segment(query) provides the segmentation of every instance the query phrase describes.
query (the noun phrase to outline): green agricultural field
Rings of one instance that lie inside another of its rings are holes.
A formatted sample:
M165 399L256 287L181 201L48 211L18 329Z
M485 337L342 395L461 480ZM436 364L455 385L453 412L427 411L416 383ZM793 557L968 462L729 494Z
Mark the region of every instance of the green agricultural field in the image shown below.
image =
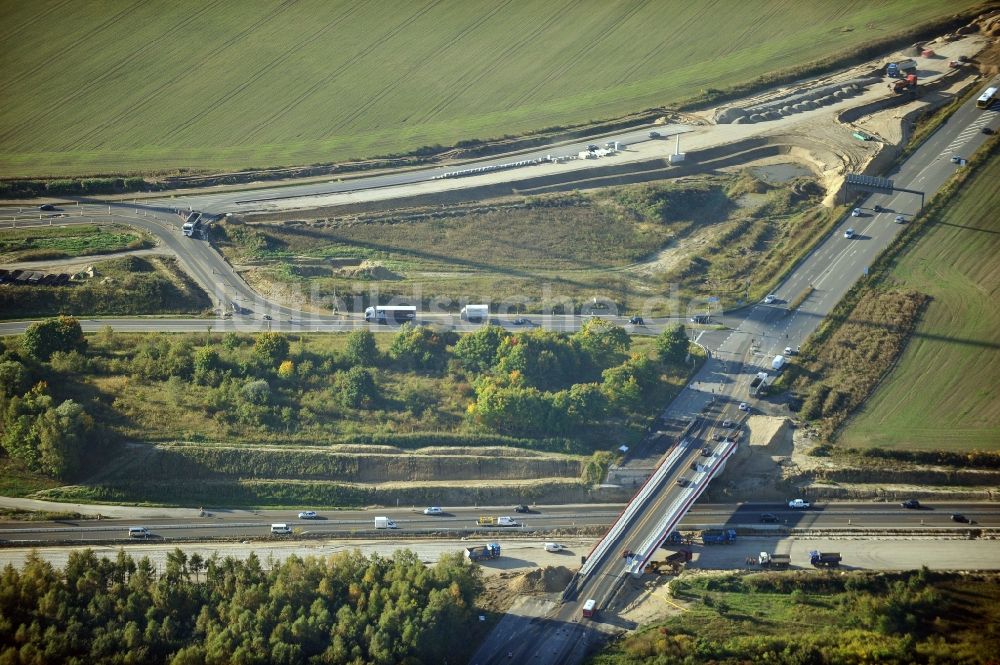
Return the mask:
M1000 448L1000 323L1000 216L996 213L1000 206L1000 155L994 154L938 221L899 261L892 275L896 286L929 294L932 299L896 367L838 439L841 444L856 447L878 446L891 448L964 450Z
M671 105L819 59L837 57L975 6L976 0L900 0L805 3L789 0L727 4L663 0L659 2L426 0L405 3L313 0L281 3L204 2L200 3L5 1L0 2L2 53L0 88L5 110L0 115L0 177L68 175L185 169L227 169L330 162L411 151L421 146L523 133Z
M38 226L0 230L0 262L9 262L59 259L112 253L121 251L143 249L154 246L152 240L144 233L123 225L100 226L94 225L72 225L68 226Z

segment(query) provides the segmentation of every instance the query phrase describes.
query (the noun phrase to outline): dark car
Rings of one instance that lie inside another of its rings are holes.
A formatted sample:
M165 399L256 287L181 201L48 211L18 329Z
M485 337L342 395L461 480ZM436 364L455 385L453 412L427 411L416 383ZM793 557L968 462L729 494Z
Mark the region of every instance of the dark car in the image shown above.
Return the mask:
M761 513L759 520L762 523L775 523L779 521L777 515L770 513Z
M591 144L586 148L591 152L599 150L599 146L595 144Z
M883 212L884 209L880 205L876 204L875 206L874 204L873 210L875 213L879 213Z
M919 501L915 499L909 499L901 503L901 507L908 509L918 509L921 507Z
M951 514L951 520L955 522L964 523L968 523L971 521L967 517L962 514Z
M55 205L49 204L44 204L39 206L39 210L44 211L55 211L56 209Z
M654 131L650 131L649 134L649 138L654 139L658 138L661 136L659 132Z
M644 325L644 321L642 317L638 316L634 316L629 319L629 323L633 325Z
M272 320L272 316L266 314L262 316L263 320L270 321Z
M521 504L514 507L514 511L517 513L529 513L530 511L529 507L527 505Z
M714 453L713 452L712 448L708 447L704 447L702 451L702 456L710 456Z
M983 127L982 129L982 133L988 135L993 135L996 131L989 127Z
M689 483L688 479L683 477L677 479L676 483L681 487L687 487Z

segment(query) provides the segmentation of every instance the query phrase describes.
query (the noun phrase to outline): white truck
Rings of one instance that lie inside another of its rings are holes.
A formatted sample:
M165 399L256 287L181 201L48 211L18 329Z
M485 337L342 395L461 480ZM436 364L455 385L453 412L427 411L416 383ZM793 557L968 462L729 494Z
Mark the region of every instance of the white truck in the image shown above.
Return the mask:
M489 304L470 304L461 308L460 313L461 320L476 323L488 320L489 316Z
M387 517L383 516L378 516L374 518L374 520L376 529L396 529L397 527L396 523L391 519Z
M782 355L778 355L773 358L771 365L775 371L780 371L784 365L786 361L785 357Z
M749 393L754 396L767 394L766 393L768 374L764 372L758 372L755 378L749 383Z

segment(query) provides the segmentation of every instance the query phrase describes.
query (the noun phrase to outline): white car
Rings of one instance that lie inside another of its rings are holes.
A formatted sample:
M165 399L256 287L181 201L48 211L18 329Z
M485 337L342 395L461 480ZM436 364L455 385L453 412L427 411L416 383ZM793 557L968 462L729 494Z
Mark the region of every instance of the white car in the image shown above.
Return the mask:
M558 552L564 549L564 548L561 544L553 542L545 542L544 547L545 551L550 552Z
M788 507L792 509L806 509L810 508L810 503L802 499L796 499L788 502Z
M443 511L441 507L432 506L434 507L428 507L423 510L423 515L442 515Z
M844 237L848 239L852 239L854 236L855 232L853 228L848 228L844 233Z
M750 411L750 407L748 403L744 402L741 402L739 406L739 410L743 411L748 412Z
M903 215L897 215L895 218L895 223L904 223L907 221L905 216Z
M862 216L862 212L860 208L854 208L852 211L851 216L854 217L860 217Z
M764 299L764 303L767 304L771 304L775 302L777 298L778 297L774 294L768 294Z
M791 356L795 354L795 351L791 348L793 347L785 347L784 351L784 355L787 356Z
M318 514L314 511L304 511L298 513L298 519L316 519Z
M957 155L953 155L951 158L951 162L957 164L962 164L964 160L963 159L963 158Z

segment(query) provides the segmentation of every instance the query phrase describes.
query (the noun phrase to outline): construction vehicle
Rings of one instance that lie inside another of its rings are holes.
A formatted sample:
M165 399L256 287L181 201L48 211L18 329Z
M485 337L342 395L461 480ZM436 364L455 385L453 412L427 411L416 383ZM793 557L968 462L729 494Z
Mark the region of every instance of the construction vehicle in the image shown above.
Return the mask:
M749 389L750 395L756 396L757 395L762 395L766 393L767 385L766 381L769 375L765 372L758 372L755 378L750 382Z
M701 535L703 544L707 545L714 544L731 544L737 540L737 532L733 529L729 529L721 532L705 532Z
M692 552L685 550L674 552L661 561L651 561L646 564L645 573L658 574L674 574L678 573L685 563L691 561L692 557Z
M915 94L917 85L917 76L914 74L910 74L898 80L893 85L893 92L897 94L902 94L908 91Z
M809 552L810 558L810 562L813 566L820 567L838 567L842 559L841 555L839 553L827 552L822 552L815 550Z
M889 63L886 70L887 76L893 78L899 78L909 73L915 73L917 70L917 64L915 60L911 59L907 59L894 63Z
M790 565L790 556L786 554L771 554L767 552L760 552L758 560L758 564L763 568L780 569L787 569Z
M489 559L498 559L501 555L501 546L497 543L490 543L482 546L470 547L465 549L465 557L470 561L474 562Z

